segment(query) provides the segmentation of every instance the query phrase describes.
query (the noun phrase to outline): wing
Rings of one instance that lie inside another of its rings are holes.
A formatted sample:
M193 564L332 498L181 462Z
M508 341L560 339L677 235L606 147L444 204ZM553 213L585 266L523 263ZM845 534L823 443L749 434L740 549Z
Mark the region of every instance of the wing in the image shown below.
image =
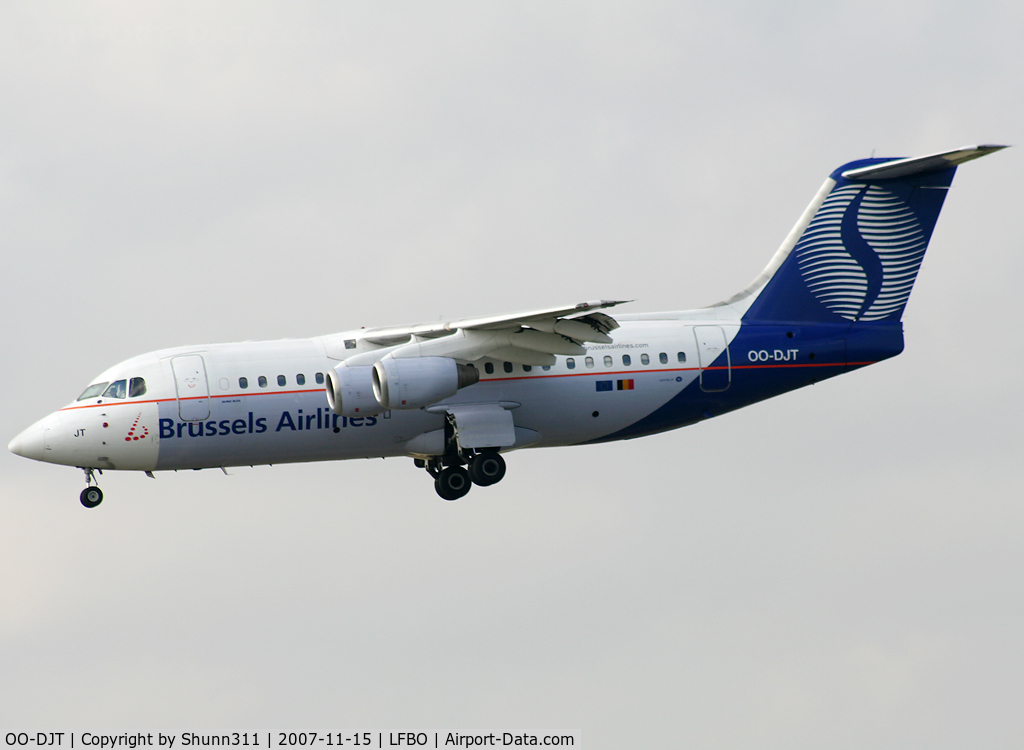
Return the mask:
M554 355L581 355L585 353L583 342L611 343L609 332L619 327L618 323L608 315L596 311L625 303L621 301L599 300L562 307L516 313L443 322L426 323L410 326L369 329L359 332L358 339L376 347L388 347L390 357L442 356L469 362L489 357L521 364L549 365L554 363ZM376 359L385 353L378 351L357 355L349 360Z

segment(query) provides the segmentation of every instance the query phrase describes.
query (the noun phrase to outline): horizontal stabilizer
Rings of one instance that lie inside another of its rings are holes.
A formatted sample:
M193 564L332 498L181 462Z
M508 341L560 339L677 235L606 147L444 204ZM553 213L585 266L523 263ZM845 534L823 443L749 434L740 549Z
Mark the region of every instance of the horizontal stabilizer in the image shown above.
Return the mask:
M964 147L956 150L918 157L899 159L884 163L848 170L842 173L843 178L855 182L864 182L908 177L908 176L943 170L1006 148L1004 145L979 145Z

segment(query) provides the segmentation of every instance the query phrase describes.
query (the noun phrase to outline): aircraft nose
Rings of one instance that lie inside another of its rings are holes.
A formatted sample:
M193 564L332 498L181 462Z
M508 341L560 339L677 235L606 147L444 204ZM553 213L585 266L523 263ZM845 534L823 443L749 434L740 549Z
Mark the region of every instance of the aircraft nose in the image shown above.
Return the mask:
M14 454L35 460L44 460L45 445L44 440L44 429L42 425L37 423L22 432L9 443L8 450Z

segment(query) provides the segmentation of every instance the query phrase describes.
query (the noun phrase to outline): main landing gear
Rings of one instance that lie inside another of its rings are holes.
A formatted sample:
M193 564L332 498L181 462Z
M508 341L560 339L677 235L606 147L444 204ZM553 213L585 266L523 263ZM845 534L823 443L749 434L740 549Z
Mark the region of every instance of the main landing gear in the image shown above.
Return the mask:
M439 496L446 500L456 500L466 495L474 484L486 486L499 482L505 476L506 466L504 459L496 450L486 450L428 459L416 459L415 464L421 468L425 468L434 479L435 490ZM464 468L463 464L468 464L468 469Z
M95 508L103 501L103 493L96 483L95 475L95 471L99 471L101 475L103 470L96 470L89 468L83 468L88 486L80 493L80 501L83 506L87 508Z

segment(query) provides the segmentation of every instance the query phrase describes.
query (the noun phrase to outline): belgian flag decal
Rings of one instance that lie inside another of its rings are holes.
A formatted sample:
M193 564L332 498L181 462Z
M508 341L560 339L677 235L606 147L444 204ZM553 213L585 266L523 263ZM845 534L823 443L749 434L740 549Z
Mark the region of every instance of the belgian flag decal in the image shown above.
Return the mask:
M596 391L600 392L604 391L623 390L634 390L634 379L625 379L615 381L610 380L596 381Z

